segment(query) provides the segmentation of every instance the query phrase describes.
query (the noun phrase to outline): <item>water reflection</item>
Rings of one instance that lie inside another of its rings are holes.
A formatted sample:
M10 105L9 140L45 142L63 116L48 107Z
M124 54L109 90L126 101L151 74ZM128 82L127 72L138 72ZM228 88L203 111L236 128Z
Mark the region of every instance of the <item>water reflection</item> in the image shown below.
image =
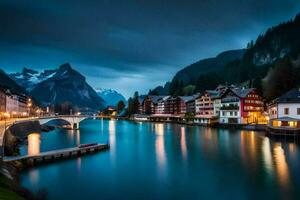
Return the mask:
M38 185L39 179L39 170L35 169L32 169L29 171L29 175L31 184L36 185L34 186Z
M78 174L79 173L81 169L81 164L82 160L81 162L81 157L78 157L76 162L77 170Z
M270 175L274 174L273 173L273 164L272 155L272 151L270 143L270 139L268 137L264 137L262 143L262 150L264 165L266 172Z
M281 143L275 143L273 149L274 153L274 157L276 168L278 178L280 186L285 189L289 188L290 183L289 172L288 164L287 164L284 150L281 145Z
M182 155L184 160L186 160L187 156L187 149L186 138L185 127L181 127L181 136L180 143Z
M40 142L41 144L40 138L40 134L38 133L32 133L28 135L28 155L36 155L40 153Z
M111 158L113 160L115 160L115 154L116 148L115 150L116 136L116 121L112 119L107 123L109 123L108 127L109 133L109 142L110 146Z
M166 159L165 147L164 142L164 125L162 124L156 124L154 125L156 136L155 147L157 160L160 171L161 172L163 173L165 169Z
M257 137L257 133L256 133L252 131L243 131L242 129L241 134L241 156L243 160L243 162L246 168L252 172L255 173L258 163L258 154L262 153L258 151L261 149L260 148L258 143L257 142L259 141L259 137Z
M64 199L76 199L76 196L84 195L97 199L99 192L97 185L106 185L101 192L104 198L112 198L121 199L124 193L117 194L115 188L122 188L128 192L128 198L137 199L136 190L144 197L149 197L155 193L160 194L164 197L179 197L193 198L189 195L197 197L211 197L211 199L219 199L223 197L213 192L221 189L227 192L225 198L237 199L243 195L252 195L253 199L300 199L300 191L295 190L300 187L300 162L299 145L295 143L278 142L263 135L264 133L237 130L215 129L204 127L190 127L182 125L155 123L134 123L125 121L103 120L104 131L101 136L103 140L109 138L111 146L110 150L84 157L56 163L39 168L35 171L24 172L25 180L23 185L31 189L34 184L37 189L42 186L47 188L50 194L58 195ZM100 124L89 120L83 122L80 134L73 135L72 144L68 137L66 130L60 132L56 130L59 135L47 133L43 137L42 150L57 149L58 143L62 147L69 145L74 147L75 139L78 144L81 136L82 142L93 141L99 137L99 133L102 128ZM39 152L40 140L39 134L28 135L28 153L35 154ZM83 182L90 182L89 187L72 191L73 197L68 193L56 188L66 188L70 192L74 187L81 188ZM51 172L51 166L57 166L57 173ZM101 170L95 170L96 163L101 164ZM96 128L96 131L87 130L87 126ZM116 145L118 149L118 155L116 151ZM150 183L153 187L149 188Z

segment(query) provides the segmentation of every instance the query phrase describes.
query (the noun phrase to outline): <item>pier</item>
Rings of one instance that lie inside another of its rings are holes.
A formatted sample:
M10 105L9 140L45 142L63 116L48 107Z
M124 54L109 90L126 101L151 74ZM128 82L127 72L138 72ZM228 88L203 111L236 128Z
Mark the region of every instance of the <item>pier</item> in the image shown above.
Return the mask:
M21 162L27 166L31 166L44 163L51 162L62 159L67 159L77 157L79 156L97 152L109 149L109 144L94 144L96 145L92 145L80 147L67 148L63 149L44 152L42 152L36 155L26 155L22 156L6 157L3 158L3 161L7 163L16 162Z

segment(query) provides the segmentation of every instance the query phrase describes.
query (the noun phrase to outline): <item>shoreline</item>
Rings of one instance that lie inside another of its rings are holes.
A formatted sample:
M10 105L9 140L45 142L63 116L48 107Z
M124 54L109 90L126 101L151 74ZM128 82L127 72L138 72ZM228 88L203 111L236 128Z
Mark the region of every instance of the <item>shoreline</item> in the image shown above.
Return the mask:
M107 119L124 120L136 122L161 123L179 124L184 125L190 126L207 127L215 128L220 129L231 129L238 130L255 131L264 132L266 136L276 139L289 139L300 140L300 133L288 134L287 133L281 134L271 132L266 124L228 124L222 123L208 124L204 124L179 121L174 121L170 120L168 121L164 120L164 121L143 120L138 120L131 117L116 117L102 116L96 118L101 119Z
M33 193L26 188L22 187L19 182L19 174L24 168L21 162L10 163L6 163L1 160L0 163L0 194L8 199L12 198L13 199L46 199L46 192L42 191L36 194ZM7 130L4 137L6 138L5 150L14 155L16 154L19 155L19 145L27 139L24 139L28 136L29 132L48 132L56 128L53 126L41 125L38 123L30 121L15 127Z

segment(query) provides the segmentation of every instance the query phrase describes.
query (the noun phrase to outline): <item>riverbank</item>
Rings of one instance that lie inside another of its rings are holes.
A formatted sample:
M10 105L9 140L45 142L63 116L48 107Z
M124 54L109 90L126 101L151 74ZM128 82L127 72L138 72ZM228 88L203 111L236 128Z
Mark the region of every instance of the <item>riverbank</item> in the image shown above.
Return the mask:
M7 164L1 161L0 162L0 199L3 200L22 200L26 199L33 200L41 200L46 199L46 193L45 191L41 191L36 194L34 194L28 190L20 186L19 181L19 170L14 167L13 165Z
M162 123L166 123L179 124L191 126L209 127L227 129L236 129L241 130L260 131L267 131L267 126L264 124L236 124L230 123L232 124L226 123L215 123L211 124L199 123L190 122L182 120L175 120L177 121L171 120L158 120L160 121L154 120L148 120L150 119L144 120L140 120L133 118L115 118L115 119L135 121L136 122L145 122Z
M15 162L12 164L8 164L0 161L0 199L3 200L8 199L6 200L30 199L34 200L39 199L45 199L46 193L42 191L35 195L26 189L19 185L19 172L25 167L19 162ZM29 134L33 132L42 132L40 131L46 132L54 129L55 127L44 125L40 125L38 121L27 121L20 123L16 124L8 129L3 136L4 137L3 150L6 155L15 155L15 156L19 155L19 148L21 143L24 142Z

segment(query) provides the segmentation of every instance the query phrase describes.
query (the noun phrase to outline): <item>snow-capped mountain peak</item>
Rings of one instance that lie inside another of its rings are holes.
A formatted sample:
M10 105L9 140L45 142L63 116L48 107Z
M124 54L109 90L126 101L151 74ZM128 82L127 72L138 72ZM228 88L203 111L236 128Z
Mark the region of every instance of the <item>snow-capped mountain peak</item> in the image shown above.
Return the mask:
M14 73L9 75L12 79L16 81L19 85L25 88L26 88L27 91L29 91L33 90L35 86L41 82L53 77L56 73L58 71L54 70L46 70L41 72L37 71L27 68L23 68L22 72L18 73Z
M115 106L119 103L118 102L122 100L126 105L126 100L124 96L115 90L111 89L97 88L96 91L99 96L103 99L105 100L107 106Z

